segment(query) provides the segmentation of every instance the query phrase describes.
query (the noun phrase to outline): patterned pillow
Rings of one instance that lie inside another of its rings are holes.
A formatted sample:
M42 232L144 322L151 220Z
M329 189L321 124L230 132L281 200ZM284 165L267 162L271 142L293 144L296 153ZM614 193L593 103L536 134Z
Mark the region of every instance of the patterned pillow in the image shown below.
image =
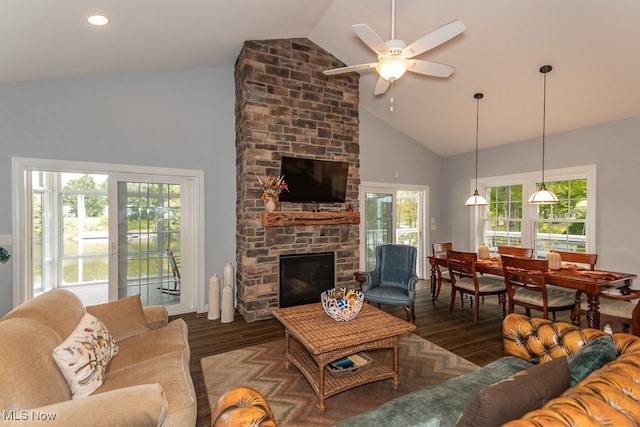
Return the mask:
M108 364L113 356L118 352L118 347L103 323L95 317L87 313L83 317L77 326L67 339L54 349L53 356L58 366L70 387L73 399L88 396L103 384Z

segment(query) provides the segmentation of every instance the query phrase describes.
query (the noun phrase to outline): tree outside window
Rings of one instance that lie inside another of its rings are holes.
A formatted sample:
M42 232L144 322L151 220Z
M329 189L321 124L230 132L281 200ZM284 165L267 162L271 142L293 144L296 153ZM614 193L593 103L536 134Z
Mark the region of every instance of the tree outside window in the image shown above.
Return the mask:
M556 181L546 183L546 187L558 197L558 203L549 205L539 205L536 226L536 233L535 237L536 249L539 253L555 250L578 252L586 253L587 193L587 179L568 180Z

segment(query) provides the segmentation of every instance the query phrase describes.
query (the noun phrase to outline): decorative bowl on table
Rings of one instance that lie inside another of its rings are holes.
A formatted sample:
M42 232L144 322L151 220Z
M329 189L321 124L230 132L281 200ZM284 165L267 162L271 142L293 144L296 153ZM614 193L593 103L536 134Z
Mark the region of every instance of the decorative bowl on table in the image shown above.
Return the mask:
M324 291L321 295L321 300L325 313L336 321L348 321L354 319L359 313L362 307L364 299L364 296L362 292L357 290L342 288L335 288Z

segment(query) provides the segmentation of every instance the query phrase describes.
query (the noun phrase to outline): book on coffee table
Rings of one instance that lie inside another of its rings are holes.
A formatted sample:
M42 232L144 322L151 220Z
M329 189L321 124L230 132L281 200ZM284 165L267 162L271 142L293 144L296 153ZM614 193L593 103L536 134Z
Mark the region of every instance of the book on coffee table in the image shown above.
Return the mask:
M358 369L367 365L372 361L366 354L362 353L358 353L330 362L327 366L328 370L332 373L355 373Z

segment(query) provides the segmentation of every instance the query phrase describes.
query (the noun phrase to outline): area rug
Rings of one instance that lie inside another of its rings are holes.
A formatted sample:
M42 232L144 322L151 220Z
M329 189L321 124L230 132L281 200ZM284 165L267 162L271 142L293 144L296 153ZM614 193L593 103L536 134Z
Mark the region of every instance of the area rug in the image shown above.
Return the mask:
M330 426L342 420L374 408L392 399L432 384L439 383L453 377L476 370L478 366L414 334L408 334L400 338L399 352L400 358L400 387L394 390L390 379L363 385L328 398L325 402L327 408L324 415L319 415L316 408L317 398L312 388L296 367L292 365L287 369L283 365L284 339L203 358L201 362L210 407L227 391L238 386L249 386L263 394L273 410L276 421L280 427L311 426ZM370 357L392 363L392 352L388 350L367 351Z

